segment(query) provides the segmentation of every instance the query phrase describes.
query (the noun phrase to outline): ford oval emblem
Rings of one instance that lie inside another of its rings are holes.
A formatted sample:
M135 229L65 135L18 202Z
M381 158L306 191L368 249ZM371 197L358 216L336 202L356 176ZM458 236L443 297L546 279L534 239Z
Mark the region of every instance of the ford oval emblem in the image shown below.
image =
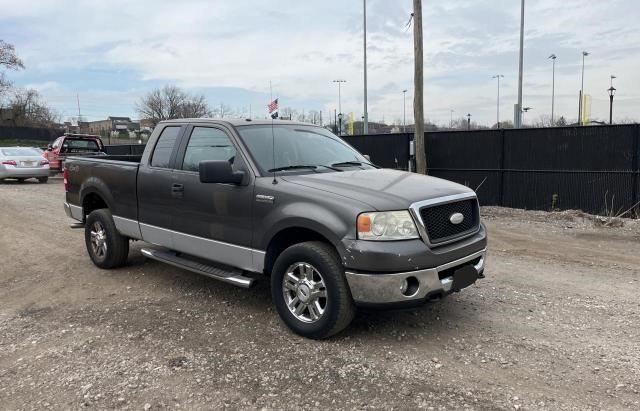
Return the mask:
M461 224L464 220L464 215L460 213L455 213L450 216L450 222L455 225Z

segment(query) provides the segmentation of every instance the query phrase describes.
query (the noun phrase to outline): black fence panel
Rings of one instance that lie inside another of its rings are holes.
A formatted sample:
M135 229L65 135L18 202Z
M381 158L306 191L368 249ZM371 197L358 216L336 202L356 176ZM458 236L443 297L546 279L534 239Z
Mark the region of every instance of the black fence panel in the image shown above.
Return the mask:
M360 153L368 155L375 164L385 168L408 170L409 158L409 142L412 135L407 133L399 133L397 134L382 134L351 136L343 136L344 140L358 150Z
M640 217L640 125L611 126L575 127L441 132L425 132L425 148L429 174L463 184L477 191L480 202L485 205L499 205L517 208L542 210L563 209L578 209L597 214L616 214L632 209ZM406 134L395 134L383 139L376 135L351 137L346 139L362 152L370 154L374 163L393 169L402 144L408 149L408 142L413 136ZM398 164L406 163L398 158ZM399 144L401 135L404 141Z
M4 126L0 126L0 140L31 140L47 142L51 142L63 134L63 131L54 129L46 128L22 127Z
M142 155L145 145L143 144L135 144L131 145L127 144L117 145L105 145L105 152L110 155Z

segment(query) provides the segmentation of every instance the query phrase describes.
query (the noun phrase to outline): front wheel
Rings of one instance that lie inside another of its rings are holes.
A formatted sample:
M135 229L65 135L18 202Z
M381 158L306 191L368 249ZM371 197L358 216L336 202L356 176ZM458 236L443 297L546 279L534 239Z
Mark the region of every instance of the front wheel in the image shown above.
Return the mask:
M48 177L42 177L38 178L39 183L44 184L48 182Z
M283 322L296 333L308 338L322 339L338 333L349 325L355 314L355 307L336 251L330 245L320 242L307 242L291 246L281 253L274 265L271 278L271 287L274 304Z
M117 230L110 212L106 209L99 209L90 213L86 220L85 229L85 241L87 250L91 259L96 266L105 269L117 268L123 266L127 260L129 248L129 239L121 235Z

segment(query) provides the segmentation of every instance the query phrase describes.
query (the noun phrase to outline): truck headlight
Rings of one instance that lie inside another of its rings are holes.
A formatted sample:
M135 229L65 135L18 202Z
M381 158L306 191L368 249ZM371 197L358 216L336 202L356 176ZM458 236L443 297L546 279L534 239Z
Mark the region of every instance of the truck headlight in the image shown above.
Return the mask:
M357 223L358 238L362 240L387 241L414 239L419 238L418 231L412 218L407 210L402 211L380 212L373 212L363 213L358 216Z

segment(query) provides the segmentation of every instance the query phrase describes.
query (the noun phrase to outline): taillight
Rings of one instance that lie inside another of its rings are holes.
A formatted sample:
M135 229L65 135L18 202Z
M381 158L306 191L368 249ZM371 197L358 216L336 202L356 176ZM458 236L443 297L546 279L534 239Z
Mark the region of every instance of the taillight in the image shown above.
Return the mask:
M3 166L4 165L8 165L17 166L17 165L16 161L12 160L4 160L6 161L2 161Z
M41 161L40 162L40 166L42 166L49 165L49 161L47 160L43 160Z
M68 173L68 169L65 167L63 171L63 180L65 192L68 192L69 190Z

